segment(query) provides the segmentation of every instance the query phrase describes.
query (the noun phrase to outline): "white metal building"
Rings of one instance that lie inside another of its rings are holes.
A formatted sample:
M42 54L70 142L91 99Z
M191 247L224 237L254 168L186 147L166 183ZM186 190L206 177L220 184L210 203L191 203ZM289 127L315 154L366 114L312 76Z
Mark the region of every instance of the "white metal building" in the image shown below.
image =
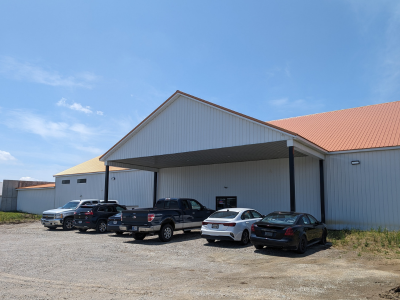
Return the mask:
M42 214L46 210L56 208L55 203L55 184L53 183L51 184L46 184L33 186L23 187L17 189L18 194L17 197L17 211L27 212L37 214Z
M153 172L154 186L153 199L164 197L191 197L214 209L222 201L235 201L238 207L252 207L266 214L275 210L292 210L308 212L325 221L330 228L356 228L367 229L380 226L399 230L400 222L397 216L399 212L400 172L400 132L399 128L400 102L396 102L270 122L260 121L187 94L178 91L99 159L108 166L138 169ZM120 185L124 189L128 189L130 185ZM112 187L110 180L110 200Z

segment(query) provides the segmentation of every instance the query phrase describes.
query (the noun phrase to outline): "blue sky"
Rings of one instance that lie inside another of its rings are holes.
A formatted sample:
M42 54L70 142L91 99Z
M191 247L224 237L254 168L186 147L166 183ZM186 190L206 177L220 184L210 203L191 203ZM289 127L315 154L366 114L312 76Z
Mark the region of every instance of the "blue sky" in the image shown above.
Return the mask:
M224 1L49 1L3 1L0 5L0 180L27 178L52 181L54 174L101 154L106 151L178 89L201 98L265 121L373 104L400 100L400 1Z

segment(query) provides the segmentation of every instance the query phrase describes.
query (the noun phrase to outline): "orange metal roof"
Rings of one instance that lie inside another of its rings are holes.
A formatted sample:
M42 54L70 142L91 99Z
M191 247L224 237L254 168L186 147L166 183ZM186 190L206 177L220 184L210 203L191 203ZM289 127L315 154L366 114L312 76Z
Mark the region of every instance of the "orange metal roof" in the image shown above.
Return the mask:
M98 156L94 158L61 172L54 175L55 176L68 175L79 174L88 173L92 173L105 172L105 167L104 162L99 161L100 156ZM110 166L109 171L127 170L126 168L122 168Z
M38 185L23 187L17 188L20 189L31 189L46 188L53 188L55 187L55 183L49 183L51 184L46 184Z
M341 110L285 119L267 122L268 123L296 133L300 136L329 151L341 151L374 148L391 147L400 145L400 101L392 102Z

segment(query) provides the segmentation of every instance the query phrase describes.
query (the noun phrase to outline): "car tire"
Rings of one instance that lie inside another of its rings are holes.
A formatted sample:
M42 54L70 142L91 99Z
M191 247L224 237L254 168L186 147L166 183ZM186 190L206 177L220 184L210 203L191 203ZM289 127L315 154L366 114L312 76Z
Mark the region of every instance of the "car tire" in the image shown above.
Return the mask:
M325 245L326 244L327 234L326 230L325 229L322 235L322 237L320 243L320 244Z
M72 230L74 227L73 223L73 219L71 218L65 218L63 222L63 230Z
M247 245L250 241L249 232L246 230L244 230L242 234L241 241L239 242L243 245Z
M122 235L125 233L122 231L116 231L115 234L118 235Z
M143 240L146 236L146 234L144 233L134 233L133 236L134 239L137 240Z
M183 232L186 234L191 232L191 230L184 230Z
M307 246L307 240L305 236L303 235L300 239L297 251L297 253L302 254L304 254L306 252Z
M260 250L264 248L264 246L262 245L254 245L255 249Z
M101 233L105 233L107 230L107 224L105 220L101 220L99 221L98 222L96 228L96 232Z
M58 227L54 226L48 226L47 228L50 230L54 230Z
M207 239L207 242L209 243L213 243L216 241L213 239Z
M159 234L159 239L164 242L167 242L171 240L173 235L173 228L170 224L166 224L162 226L160 231Z
M78 228L79 232L86 232L88 230L86 229L79 228L79 230Z

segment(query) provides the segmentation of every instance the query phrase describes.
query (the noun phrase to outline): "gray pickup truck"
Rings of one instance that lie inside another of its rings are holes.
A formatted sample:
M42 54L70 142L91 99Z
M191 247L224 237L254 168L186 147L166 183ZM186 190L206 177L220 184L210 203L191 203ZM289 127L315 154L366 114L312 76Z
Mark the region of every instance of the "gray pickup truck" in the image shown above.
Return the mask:
M77 208L84 204L89 205L97 204L105 200L91 199L86 199L84 200L73 200L61 207L43 212L41 221L42 225L50 229L50 230L55 229L62 226L63 230L70 230L74 228L74 223L73 225L74 218L74 214ZM118 201L114 200L109 200L110 203L118 203Z
M203 221L211 215L214 211L214 210L207 208L194 199L172 198L162 198L157 201L154 208L142 208L131 210L121 211L121 220L120 231L127 231L133 233L133 237L137 240L142 240L149 234L153 234L158 233L160 240L166 242L171 240L174 230L182 230L189 233L191 229L200 229Z

